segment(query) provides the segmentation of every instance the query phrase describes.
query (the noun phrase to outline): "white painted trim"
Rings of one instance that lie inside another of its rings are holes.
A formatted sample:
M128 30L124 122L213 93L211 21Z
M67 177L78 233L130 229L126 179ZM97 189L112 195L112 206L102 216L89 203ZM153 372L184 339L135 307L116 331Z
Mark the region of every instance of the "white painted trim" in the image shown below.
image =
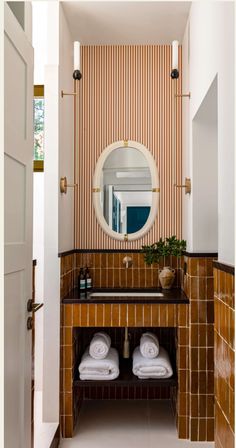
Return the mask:
M93 192L93 202L97 219L102 228L106 234L115 239L124 241L126 234L122 233L118 233L112 230L107 223L103 215L101 206L100 197L101 191L97 192ZM113 143L106 147L100 156L97 162L94 174L93 181L93 189L100 188L102 170L106 160L113 150L124 147L124 141L122 140ZM136 149L141 152L146 159L148 163L150 169L152 182L152 188L159 188L159 178L157 169L155 161L152 155L148 149L142 144L136 141L128 140L128 146ZM153 224L157 214L159 203L159 192L152 192L152 201L151 210L148 218L145 225L137 232L128 235L128 241L136 240L141 238L149 231Z

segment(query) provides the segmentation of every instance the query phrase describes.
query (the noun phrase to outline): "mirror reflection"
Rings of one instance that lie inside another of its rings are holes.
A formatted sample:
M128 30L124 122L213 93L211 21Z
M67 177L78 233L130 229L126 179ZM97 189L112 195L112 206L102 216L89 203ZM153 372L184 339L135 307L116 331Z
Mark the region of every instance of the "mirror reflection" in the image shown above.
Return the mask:
M101 205L106 222L113 231L120 233L130 234L139 231L145 224L149 216L152 203L152 183L151 174L148 162L143 154L138 149L130 147L121 147L112 151L106 160L103 166L101 182Z

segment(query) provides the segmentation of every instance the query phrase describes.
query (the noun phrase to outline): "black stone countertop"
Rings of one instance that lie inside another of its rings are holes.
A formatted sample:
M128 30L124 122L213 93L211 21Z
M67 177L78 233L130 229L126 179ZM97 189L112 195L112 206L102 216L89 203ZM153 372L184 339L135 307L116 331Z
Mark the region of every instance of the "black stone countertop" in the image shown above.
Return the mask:
M112 288L93 288L90 293L86 293L80 294L78 289L76 288L70 292L62 301L63 304L68 304L85 303L89 304L96 303L122 303L133 304L137 303L146 304L144 303L153 304L189 304L189 300L184 291L179 288L174 288L169 290L165 290L158 288L132 288L126 289L118 288L120 289ZM130 296L126 295L118 296L116 295L112 296L112 292L116 294L120 292L120 293L124 294L125 292L130 293L146 293L160 293L164 294L163 297L143 296ZM103 296L91 297L91 294L95 292L104 293L110 292L111 296Z

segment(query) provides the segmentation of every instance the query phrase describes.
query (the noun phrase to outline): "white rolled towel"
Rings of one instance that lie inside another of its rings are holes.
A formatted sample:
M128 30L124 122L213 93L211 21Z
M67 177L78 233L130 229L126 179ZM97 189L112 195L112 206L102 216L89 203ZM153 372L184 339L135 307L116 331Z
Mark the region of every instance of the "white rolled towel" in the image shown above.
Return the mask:
M173 372L170 361L169 356L167 352L164 348L160 346L159 353L158 357L151 359L143 357L140 351L140 347L139 346L134 349L133 355L133 373L141 379L154 378L168 378L172 376Z
M99 332L95 333L90 343L89 349L89 353L92 358L97 359L105 359L109 351L111 344L111 339L109 335L107 333L103 332Z
M90 356L88 346L82 358L79 366L80 380L111 380L116 379L119 375L119 358L117 350L111 347L105 359L96 360Z
M141 336L140 343L140 351L142 355L143 356L147 358L152 359L157 357L159 353L159 343L158 339L155 334L154 334L150 332L146 332Z

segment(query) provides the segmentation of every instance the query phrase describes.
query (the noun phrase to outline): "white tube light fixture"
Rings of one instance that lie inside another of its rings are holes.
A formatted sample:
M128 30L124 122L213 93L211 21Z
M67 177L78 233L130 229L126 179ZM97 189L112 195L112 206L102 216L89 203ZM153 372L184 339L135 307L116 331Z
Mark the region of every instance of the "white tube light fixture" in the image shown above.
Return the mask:
M174 79L178 79L179 75L178 66L178 50L179 42L176 40L175 39L172 43L172 66L171 77Z
M74 44L74 67L73 78L76 80L80 80L82 76L82 75L80 71L80 43L79 41L75 41Z
M74 43L74 70L80 70L80 42L76 41Z

